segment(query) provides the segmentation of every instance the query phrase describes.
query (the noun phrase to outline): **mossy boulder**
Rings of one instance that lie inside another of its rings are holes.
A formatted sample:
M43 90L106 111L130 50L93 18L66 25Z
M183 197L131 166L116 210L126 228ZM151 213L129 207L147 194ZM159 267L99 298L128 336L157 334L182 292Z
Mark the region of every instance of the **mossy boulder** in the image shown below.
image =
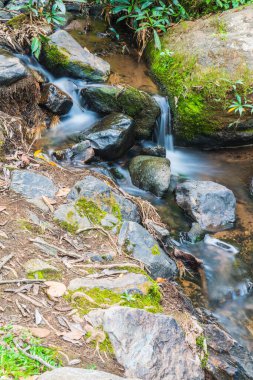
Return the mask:
M253 14L253 5L235 10L231 10L215 15L194 21L184 21L169 29L162 39L162 52L158 51L150 44L146 54L152 72L163 87L164 91L168 94L172 105L175 118L175 132L178 142L190 144L197 144L208 147L213 146L248 144L253 142L253 120L250 108L246 108L241 116L233 110L228 112L233 101L237 101L236 94L240 94L243 104L252 104L253 98L252 86L253 82L253 34L252 30Z
M100 85L102 86L88 86L82 89L81 93L84 100L90 109L102 114L109 114L113 112L120 112L133 118L135 122L135 126L134 129L136 138L141 139L147 139L151 137L154 129L157 117L160 115L160 108L154 98L147 93L136 89L132 87L110 86Z
M169 189L171 172L170 169L170 161L166 158L150 156L144 156L140 155L132 159L130 163L129 170L133 184L143 189L151 192L158 196L162 196Z
M25 270L28 277L32 278L47 279L54 279L59 277L61 273L61 271L57 268L50 264L40 259L35 258L35 259L28 260L24 265Z
M110 65L102 59L89 52L88 50L81 47L70 34L63 30L58 30L49 37L48 42L43 45L42 53L40 58L43 64L52 72L56 75L70 76L75 78L84 79L97 82L102 82L106 81L110 73Z

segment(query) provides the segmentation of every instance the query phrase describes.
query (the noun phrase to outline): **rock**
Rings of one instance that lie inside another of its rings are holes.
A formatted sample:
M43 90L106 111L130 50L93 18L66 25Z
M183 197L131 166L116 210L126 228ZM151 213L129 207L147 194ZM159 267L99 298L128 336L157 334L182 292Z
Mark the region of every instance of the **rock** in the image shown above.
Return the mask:
M172 28L162 37L163 52L156 50L154 46L147 51L147 58L150 63L151 70L172 100L176 98L177 117L174 124L174 131L176 135L176 141L180 143L184 142L188 145L197 145L208 147L237 146L243 144L253 144L253 119L250 110L244 111L238 122L238 114L234 112L228 113L228 108L236 99L236 93L239 93L242 97L249 85L253 84L253 33L252 29L253 17L253 5L247 7L234 9L192 21L183 21ZM236 89L234 91L232 85L236 85ZM246 101L251 101L249 97Z
M253 177L250 184L250 193L253 197Z
M218 325L211 323L203 324L204 334L207 340L209 357L208 362L207 371L214 380L225 379L223 380L237 379L244 380L253 379L253 358L251 354L240 345L227 333Z
M109 159L114 159L118 158L124 154L133 144L133 119L122 114L113 113L105 117L94 125L89 129L82 132L78 135L78 139L82 140L86 139L90 141L97 154L104 158Z
M131 291L136 289L140 290L142 294L147 294L149 289L152 285L152 284L145 275L141 274L133 273L122 273L119 277L95 278L90 278L86 277L82 278L78 278L71 280L67 290L74 291L83 288L94 289L92 288L108 289L113 291L117 293L123 293L127 291Z
M160 241L161 240L165 245L170 245L171 241L170 233L166 228L162 227L154 222L153 221L149 221L148 224L148 226L152 228L155 231L156 235Z
M49 41L43 48L41 59L45 66L50 70L57 75L63 75L81 79L86 79L97 82L106 81L110 73L110 65L100 58L91 53L87 49L83 49L69 33L63 30L58 30L49 37Z
M45 176L28 170L15 170L12 172L10 189L15 192L20 194L26 198L35 199L39 199L43 196L50 198L54 198L58 190L58 189L55 185L52 180Z
M24 265L25 270L27 275L34 275L38 274L40 279L41 277L46 278L57 275L61 272L59 269L44 261L36 258L37 259L32 259L27 261Z
M0 20L1 22L6 21L7 21L11 20L14 16L14 14L6 9L7 10L1 10L0 13Z
M87 228L91 226L91 224L89 220L86 216L83 215L81 216L76 208L74 203L70 203L68 204L63 204L58 207L54 213L54 218L64 227L73 232L75 230Z
M113 112L121 112L133 118L135 122L135 136L140 139L147 139L151 137L157 118L160 114L160 109L156 101L148 94L146 92L140 91L132 87L108 86L103 85L99 86L86 86L81 92L82 96L89 108L102 114L109 114Z
M124 197L125 196L119 194L110 186L105 182L93 176L87 176L82 180L77 182L73 187L68 195L68 199L73 201L83 197L94 202L97 202L100 208L104 211L119 217L119 219L136 221L140 221L140 217L137 206L132 202Z
M42 86L41 98L39 104L45 107L52 112L56 114L61 115L67 114L70 110L73 104L73 101L71 97L55 85L51 83L48 83Z
M170 161L165 158L149 156L137 156L130 161L129 170L133 184L138 187L151 192L158 196L162 196L169 189L170 181L170 173L171 175L170 166Z
M7 86L18 81L19 80L25 78L28 74L28 72L25 67L18 58L12 56L12 55L1 49L0 50L0 86L4 86L3 85Z
M166 315L149 313L143 310L125 307L113 307L103 311L98 321L96 313L90 312L88 315L89 319L97 328L97 324L102 322L103 330L108 334L114 349L115 355L118 361L125 369L126 376L138 377L142 379L149 380L165 379L168 380L204 380L204 375L198 354L191 349L186 342L185 334L174 318Z
M83 141L79 142L81 143L76 144L70 148L63 150L54 152L54 156L60 161L64 160L69 161L76 163L80 162L83 163L89 162L94 156L95 154L94 150L91 145L91 142L87 140Z
M200 226L203 230L214 229L214 230L231 226L235 221L235 212L236 200L233 192L222 185L209 181L185 181L177 186L176 191L176 198L177 204L187 212L194 220L198 222Z
M140 152L141 155L153 156L157 157L161 157L165 158L166 156L166 149L164 147L157 145L159 146L155 146L143 147Z
M83 369L79 368L63 367L62 368L58 368L43 374L38 377L38 380L139 380L135 378L127 379L105 372L94 370Z
M161 249L156 241L149 232L137 223L131 221L129 222L124 222L120 231L118 241L119 245L125 249L127 253L131 255L136 259L142 262L149 270L153 278L157 278L160 277L165 278L169 278L173 277L177 275L177 267L174 261Z
M196 243L201 240L204 236L204 232L201 227L198 223L192 223L191 229L186 233L182 233L181 236L183 241L192 243L192 244Z

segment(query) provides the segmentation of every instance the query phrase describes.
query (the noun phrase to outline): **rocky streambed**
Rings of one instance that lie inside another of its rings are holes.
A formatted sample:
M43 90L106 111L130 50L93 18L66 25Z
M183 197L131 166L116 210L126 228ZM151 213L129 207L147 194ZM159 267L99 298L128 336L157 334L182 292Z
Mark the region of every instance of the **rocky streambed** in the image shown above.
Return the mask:
M29 57L14 57L2 52L0 69L2 74L1 90L10 93L8 108L1 107L2 171L1 226L2 272L1 286L3 302L0 318L3 325L12 323L15 337L20 339L19 330L25 329L63 351L63 364L68 366L40 375L38 379L90 379L118 379L123 377L141 379L253 379L252 333L252 200L250 196L250 182L252 174L252 148L207 153L177 148L166 152L167 145L158 148L155 136L164 121L169 121L168 112L153 96L132 86L100 84L109 77L110 67L108 63L82 48L66 31L59 30L52 35L42 57L42 66ZM24 149L21 123L30 121L31 108L44 120L44 129L37 126L34 137L43 137ZM20 102L17 88L26 93L18 109L12 107ZM34 156L29 155L36 145ZM18 70L7 70L14 65ZM171 131L165 128L165 136Z

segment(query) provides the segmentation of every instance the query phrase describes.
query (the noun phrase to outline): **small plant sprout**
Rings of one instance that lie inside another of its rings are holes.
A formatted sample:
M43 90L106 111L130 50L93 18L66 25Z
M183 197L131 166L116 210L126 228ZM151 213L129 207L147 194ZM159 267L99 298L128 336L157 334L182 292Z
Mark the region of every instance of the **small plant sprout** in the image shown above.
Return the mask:
M247 102L246 98L243 103L243 101L241 96L237 93L236 94L236 100L234 100L232 104L229 107L228 111L229 113L233 112L235 113L239 113L240 117L241 117L246 110L249 109L252 114L253 112L253 105Z
M133 302L135 301L135 297L131 294L127 292L124 292L121 296L122 299L127 302Z

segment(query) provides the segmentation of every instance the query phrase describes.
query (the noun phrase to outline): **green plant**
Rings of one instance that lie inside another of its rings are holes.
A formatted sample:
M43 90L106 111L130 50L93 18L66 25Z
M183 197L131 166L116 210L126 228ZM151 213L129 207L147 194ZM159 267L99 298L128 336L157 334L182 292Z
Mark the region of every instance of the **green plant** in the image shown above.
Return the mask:
M43 346L40 339L35 338L26 330L23 331L17 336L12 326L1 327L0 352L0 377L10 377L17 380L25 377L37 375L47 370L47 368L38 361L27 356L18 349L18 345L22 347L27 353L35 357L39 357L49 364L54 367L57 367L61 364L57 358L57 350Z
M131 294L127 292L125 292L121 295L121 299L127 302L131 302L135 301L135 297Z
M245 98L244 97L244 102L241 96L237 93L235 95L236 99L233 102L228 108L228 112L231 113L231 112L238 113L239 113L240 117L248 110L250 110L251 113L253 113L253 104L247 102L249 101Z
M196 345L199 349L200 350L200 354L199 356L201 361L201 365L204 370L207 367L209 355L207 348L207 343L206 339L204 335L201 335L196 338Z

